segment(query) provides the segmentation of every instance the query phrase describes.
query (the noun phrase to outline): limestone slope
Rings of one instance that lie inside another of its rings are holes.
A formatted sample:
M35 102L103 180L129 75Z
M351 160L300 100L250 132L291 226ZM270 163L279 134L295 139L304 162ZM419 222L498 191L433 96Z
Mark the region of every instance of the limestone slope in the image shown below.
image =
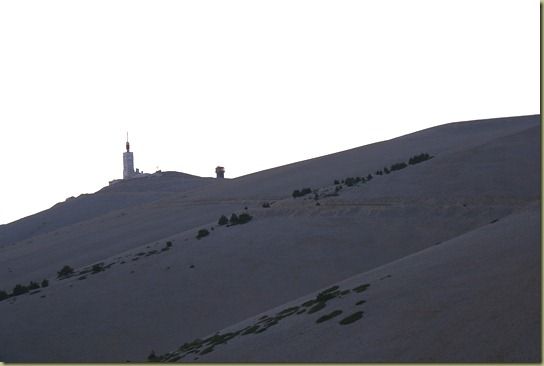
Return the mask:
M404 258L334 284L320 292L299 298L208 336L201 336L201 340L165 355L163 360L210 362L534 362L541 362L541 319L540 206L534 205L525 210ZM321 298L324 306L314 300Z
M395 139L234 179L195 185L150 202L93 216L0 248L0 289L10 290L15 284L49 278L50 286L0 302L0 322L6 331L0 332L0 360L27 362L119 362L145 359L151 350L162 353L175 349L180 343L214 332L348 277L366 272L481 228L540 202L540 128L538 115L483 121L448 124ZM421 152L429 152L434 158L387 175L376 176L375 171ZM217 225L218 216L248 211L254 218L246 224L227 227ZM375 176L368 182L342 188L336 195L333 180L369 174ZM293 199L290 192L306 186L317 189L318 201L311 195ZM67 279L56 279L56 273L64 265L73 266L77 274ZM211 234L199 240L194 237L200 228L207 228ZM132 189L146 193L144 186ZM263 202L269 202L270 208L262 207Z

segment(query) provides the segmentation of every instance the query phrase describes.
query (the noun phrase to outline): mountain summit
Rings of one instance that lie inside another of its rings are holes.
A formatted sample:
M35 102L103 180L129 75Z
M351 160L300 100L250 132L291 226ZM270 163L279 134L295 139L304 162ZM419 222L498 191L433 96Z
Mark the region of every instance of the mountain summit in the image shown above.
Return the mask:
M225 362L541 362L541 251L540 247L541 161L540 115L535 115L445 124L389 140L232 179L202 178L175 172L120 181L93 194L83 195L58 204L50 209L0 227L0 360L7 362L122 362L126 361Z

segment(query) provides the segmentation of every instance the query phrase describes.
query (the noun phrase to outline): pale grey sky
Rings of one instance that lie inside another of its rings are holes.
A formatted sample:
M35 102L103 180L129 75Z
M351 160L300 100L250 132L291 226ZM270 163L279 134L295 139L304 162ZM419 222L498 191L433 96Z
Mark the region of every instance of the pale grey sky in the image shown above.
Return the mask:
M253 1L136 1L66 1L4 1L0 3L0 152L1 156L0 223L6 223L47 208L70 196L93 192L121 177L125 135L128 130L136 166L144 171L173 170L204 176L213 176L215 165L224 165L229 178L390 138L446 122L539 113L540 91L539 0L389 1Z

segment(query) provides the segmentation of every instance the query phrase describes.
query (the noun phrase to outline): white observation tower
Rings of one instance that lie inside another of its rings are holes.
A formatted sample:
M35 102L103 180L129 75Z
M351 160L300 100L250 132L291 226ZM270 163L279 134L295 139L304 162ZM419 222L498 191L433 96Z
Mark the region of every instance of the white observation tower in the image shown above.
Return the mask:
M133 154L130 150L130 145L128 139L128 131L127 133L126 150L127 151L123 153L123 179L129 179L135 174L134 169L134 161Z

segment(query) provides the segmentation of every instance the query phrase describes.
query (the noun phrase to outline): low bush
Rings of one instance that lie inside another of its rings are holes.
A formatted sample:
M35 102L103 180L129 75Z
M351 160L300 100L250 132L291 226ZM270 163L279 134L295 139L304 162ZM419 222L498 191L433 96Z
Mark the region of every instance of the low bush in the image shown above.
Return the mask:
M65 265L61 270L56 273L58 274L57 277L59 278L63 278L73 274L74 272L73 268L67 265Z
M171 246L172 248L172 242L171 241L167 241L166 243L166 247L170 248Z
M363 284L361 285L354 288L353 287L353 291L357 292L358 293L364 292L370 285L371 284Z
M229 220L228 219L225 215L223 215L219 218L218 223L218 224L222 226L228 224Z
M308 314L311 314L321 310L322 309L326 306L326 302L324 301L320 302L318 302L308 310Z
M407 164L403 162L399 162L401 163L396 163L392 165L391 166L390 168L391 172L394 171L403 169L407 167Z
M342 310L336 310L332 312L317 319L316 322L317 323L321 323L325 321L327 321L341 314L342 312Z
M28 292L29 290L26 286L18 284L13 288L12 292L12 296L17 296Z
M252 219L252 216L247 213L243 213L238 216L238 224L244 224L248 222Z
M270 204L268 202L264 202L262 205L263 208L270 208Z
M209 235L209 231L206 229L200 229L197 234L196 239L200 239L204 237Z
M0 290L0 301L4 300L8 298L9 298L9 297L8 293L2 290Z
M239 221L238 214L237 216L234 212L231 216L231 217L229 221L231 225L235 225L239 223L237 222Z
M416 155L410 158L408 163L411 165L417 164L424 161L428 160L432 158L432 156L427 153L422 153L418 155Z
M49 285L49 281L46 279L44 279L41 283L41 287L44 288L42 287L47 287Z
M363 314L363 312L361 311L357 311L359 312L354 313L347 317L343 319L339 322L339 324L344 325L350 324L362 318Z
M33 281L31 281L28 286L27 285L28 290L34 290L40 288L39 284Z
M293 197L294 198L301 197L306 195L312 192L313 191L309 188L304 188L299 191L298 189L293 191L292 195Z
M350 187L357 183L357 182L356 178L350 177L349 177L345 179L345 184L349 187Z
M103 263L97 263L92 266L92 273L94 274L99 272L104 271Z

